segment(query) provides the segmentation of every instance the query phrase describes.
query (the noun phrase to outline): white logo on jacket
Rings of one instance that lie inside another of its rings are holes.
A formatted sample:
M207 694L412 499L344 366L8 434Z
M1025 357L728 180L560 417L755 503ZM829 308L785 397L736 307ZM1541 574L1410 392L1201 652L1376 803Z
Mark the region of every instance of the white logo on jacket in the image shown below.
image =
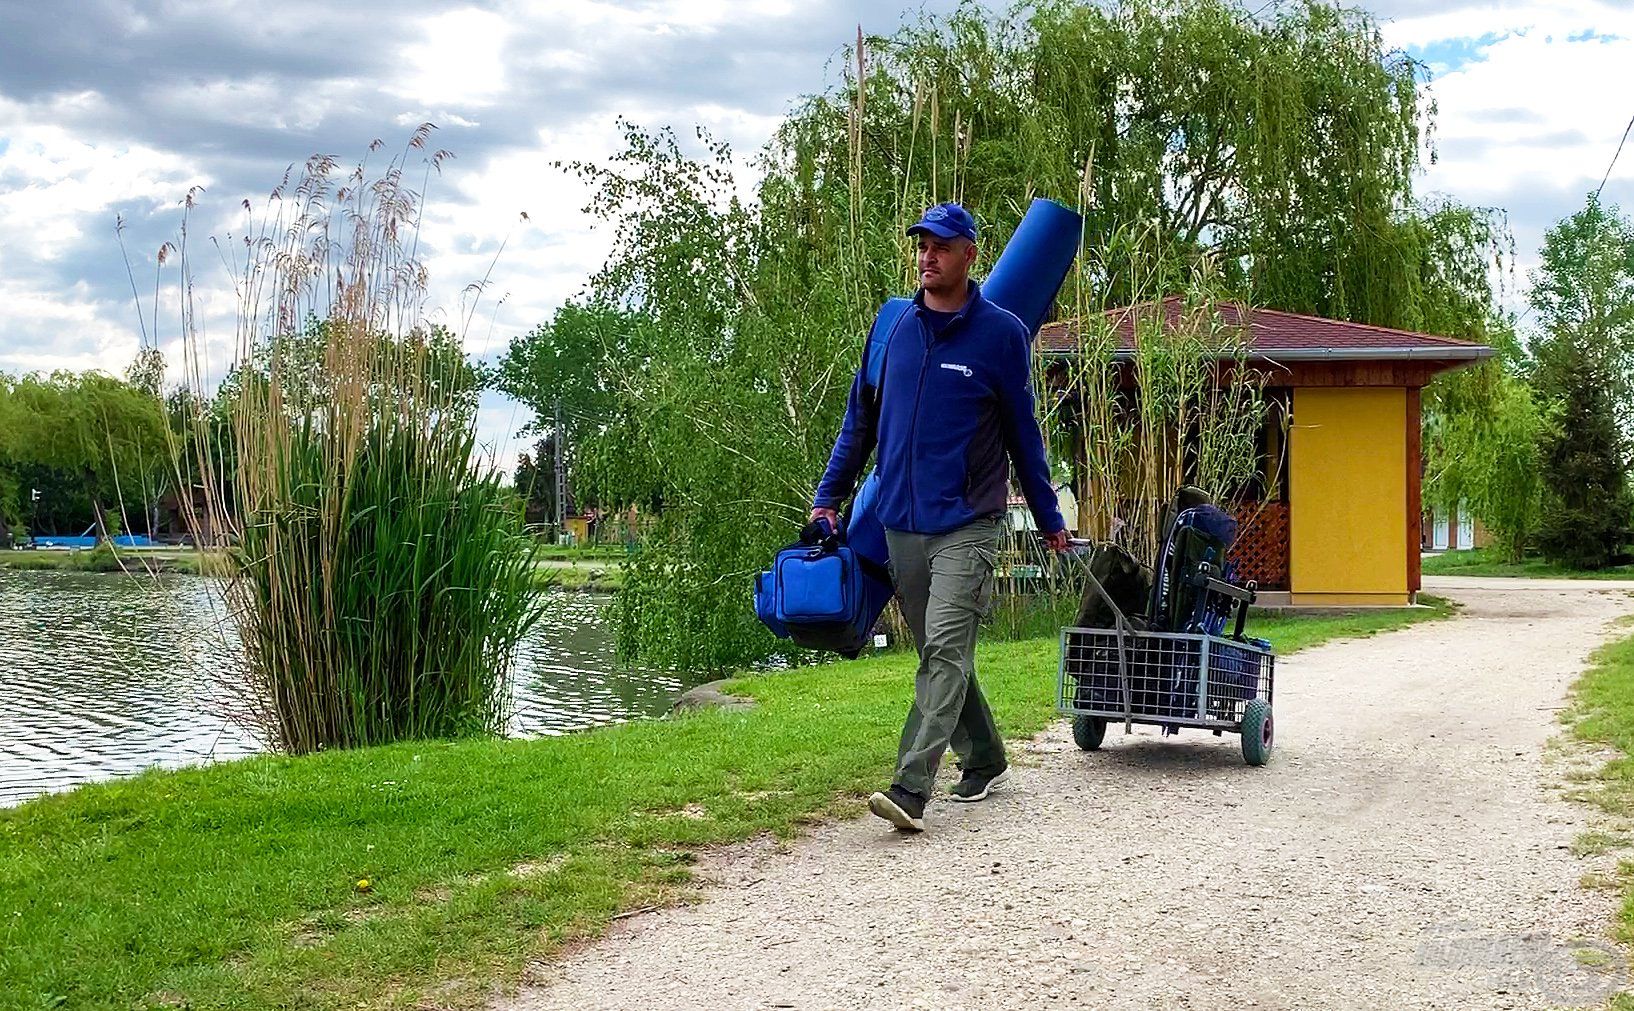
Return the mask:
M968 378L973 376L973 370L968 366L961 364L944 362L940 364L941 368L959 372Z

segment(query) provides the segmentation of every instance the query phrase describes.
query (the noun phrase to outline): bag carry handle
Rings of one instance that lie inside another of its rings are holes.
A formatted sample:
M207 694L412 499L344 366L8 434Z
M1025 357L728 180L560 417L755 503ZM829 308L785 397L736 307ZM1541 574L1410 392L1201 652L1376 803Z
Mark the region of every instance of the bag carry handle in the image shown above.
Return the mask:
M821 552L831 552L840 545L840 530L824 516L813 520L800 530L798 544L812 547Z
M798 541L782 550L804 547L808 549L807 557L813 559L836 552L844 543L843 526L837 528L825 518L817 518L801 529ZM853 552L852 558L857 567L871 578L888 586L894 587L894 581L887 566Z

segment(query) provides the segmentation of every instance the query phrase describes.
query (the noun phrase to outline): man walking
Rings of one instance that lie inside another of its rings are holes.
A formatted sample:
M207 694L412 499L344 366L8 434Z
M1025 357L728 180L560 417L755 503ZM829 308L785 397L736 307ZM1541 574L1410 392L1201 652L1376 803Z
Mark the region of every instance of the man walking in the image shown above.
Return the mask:
M850 495L870 454L878 447L878 513L886 532L893 581L919 654L914 697L900 740L898 766L890 788L870 798L870 810L901 829L920 832L938 764L951 743L963 773L951 792L953 800L980 801L1009 777L1003 742L975 677L974 654L978 623L991 602L994 569L1012 462L1038 528L1052 549L1066 550L1067 537L1050 478L1030 385L1029 334L1019 318L984 298L968 275L977 255L975 221L964 207L946 202L932 207L907 232L916 238L920 289L885 339L878 389L869 386L863 369L853 382L844 422L814 500L812 515L838 525L837 510Z

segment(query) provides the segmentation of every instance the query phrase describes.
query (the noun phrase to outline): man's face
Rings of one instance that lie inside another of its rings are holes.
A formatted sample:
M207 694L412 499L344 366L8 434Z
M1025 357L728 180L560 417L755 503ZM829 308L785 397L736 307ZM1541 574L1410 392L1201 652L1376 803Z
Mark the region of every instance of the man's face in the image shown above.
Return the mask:
M967 284L970 269L976 256L976 247L970 240L960 237L945 239L930 234L922 233L917 236L917 263L920 283L925 289L937 293L951 293L963 289Z

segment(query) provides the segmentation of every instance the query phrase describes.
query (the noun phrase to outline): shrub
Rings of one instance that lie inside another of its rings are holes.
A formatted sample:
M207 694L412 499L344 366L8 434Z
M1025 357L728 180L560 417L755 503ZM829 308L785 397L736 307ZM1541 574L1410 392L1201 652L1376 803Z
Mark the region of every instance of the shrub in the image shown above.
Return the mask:
M230 413L234 469L219 484L208 454L195 461L204 487L227 489L193 525L201 545L221 531L227 544L227 601L245 656L239 675L253 702L250 718L273 746L292 752L502 730L506 681L520 637L538 617L542 603L531 587L532 547L520 534L520 515L497 473L478 460L474 431L476 380L455 337L440 328L425 329L415 316L424 298L425 272L411 256L419 197L402 186L400 158L371 180L361 167L337 188L332 158L313 159L294 189L279 188L241 282L240 339ZM429 127L417 131L404 155L423 150ZM201 409L193 421L202 433L211 420ZM190 352L201 354L195 328L189 328ZM271 292L273 306L257 304L256 292Z

